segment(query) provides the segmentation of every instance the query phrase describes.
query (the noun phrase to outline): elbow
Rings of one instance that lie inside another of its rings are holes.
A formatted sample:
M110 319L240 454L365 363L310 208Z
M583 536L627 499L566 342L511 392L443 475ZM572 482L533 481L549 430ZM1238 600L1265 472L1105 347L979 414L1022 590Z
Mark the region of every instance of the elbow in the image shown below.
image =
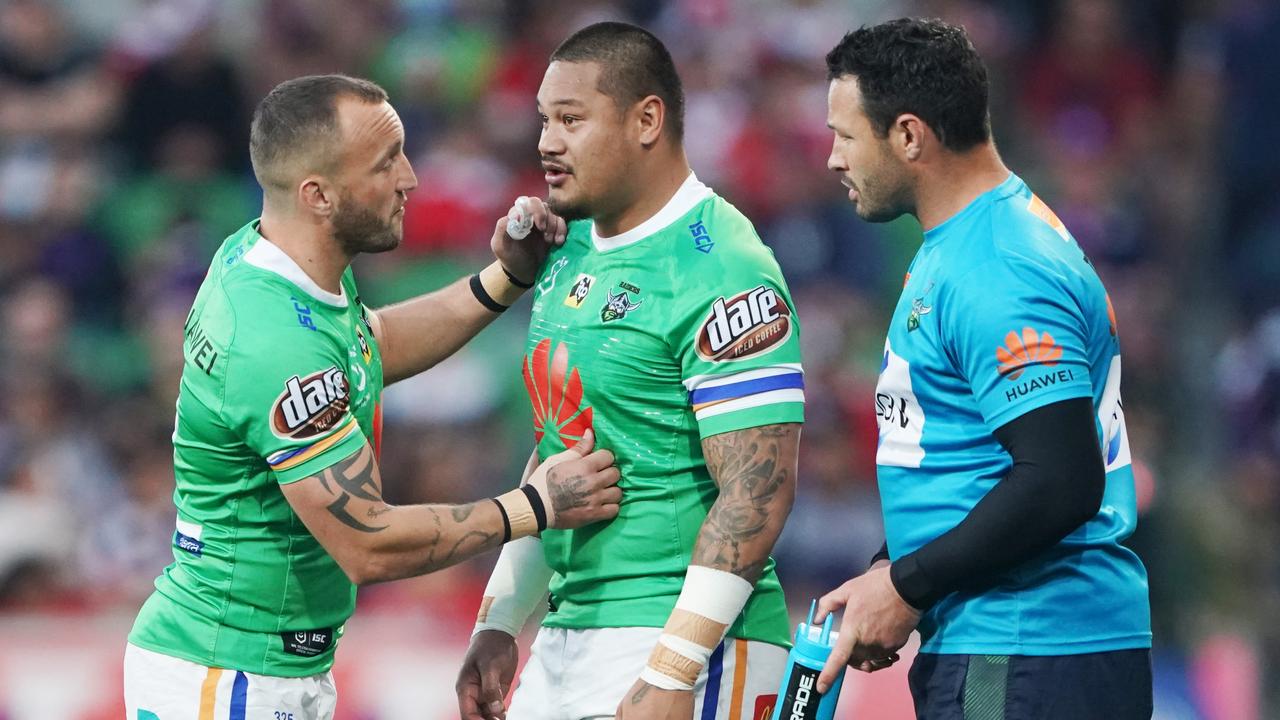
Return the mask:
M343 572L352 583L357 586L363 586L388 581L396 578L388 564L380 559L376 553L366 552L357 557L344 559L338 563Z
M1082 483L1078 480L1072 484L1078 488L1073 495L1069 514L1069 533L1082 526L1098 514L1101 509L1105 488L1105 470L1100 467L1094 472L1090 472L1088 477Z

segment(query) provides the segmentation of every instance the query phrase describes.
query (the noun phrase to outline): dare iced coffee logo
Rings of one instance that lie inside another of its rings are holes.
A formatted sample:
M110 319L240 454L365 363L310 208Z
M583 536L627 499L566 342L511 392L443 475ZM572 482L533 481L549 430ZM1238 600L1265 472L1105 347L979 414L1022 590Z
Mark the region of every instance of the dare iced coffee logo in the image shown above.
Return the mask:
M283 438L301 439L321 435L334 427L345 415L349 406L347 380L343 371L335 366L300 378L296 375L286 381L284 391L273 404L271 415L271 425L274 433Z
M737 360L766 353L780 345L789 337L792 329L791 310L781 296L772 288L760 286L727 299L719 297L712 305L708 316L697 333L696 350L700 357L713 362Z

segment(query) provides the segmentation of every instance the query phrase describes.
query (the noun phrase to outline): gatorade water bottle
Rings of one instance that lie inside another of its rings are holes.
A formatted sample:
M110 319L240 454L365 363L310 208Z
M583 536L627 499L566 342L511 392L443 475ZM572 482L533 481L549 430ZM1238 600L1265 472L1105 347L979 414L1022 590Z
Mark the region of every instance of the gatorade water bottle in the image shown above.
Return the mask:
M820 694L817 690L817 680L838 637L838 632L831 631L834 614L829 614L821 628L812 625L817 604L815 600L811 605L807 622L799 624L795 635L793 648L790 653L779 691L778 702L771 720L832 720L844 677L843 668L826 694Z

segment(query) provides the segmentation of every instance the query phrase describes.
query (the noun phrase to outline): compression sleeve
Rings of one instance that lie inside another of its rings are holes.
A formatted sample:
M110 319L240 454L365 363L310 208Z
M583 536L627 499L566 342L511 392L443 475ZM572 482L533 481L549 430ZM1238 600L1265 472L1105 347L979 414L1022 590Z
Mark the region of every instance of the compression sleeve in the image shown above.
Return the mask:
M1099 512L1105 485L1105 472L1090 398L1076 398L1053 403L1030 411L995 430L994 435L1014 459L1010 472L981 500L958 526L891 564L890 576L901 597L914 607L925 611L944 596L957 590L991 586L1004 573L1056 544Z

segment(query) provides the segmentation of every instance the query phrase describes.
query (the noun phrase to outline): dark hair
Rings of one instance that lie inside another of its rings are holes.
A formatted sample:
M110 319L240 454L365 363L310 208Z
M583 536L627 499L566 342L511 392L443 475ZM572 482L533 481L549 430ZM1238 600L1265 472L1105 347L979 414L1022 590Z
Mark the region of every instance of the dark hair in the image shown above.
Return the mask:
M862 97L863 109L879 136L884 137L898 116L904 113L916 114L938 135L943 145L954 151L963 151L990 139L991 133L988 106L988 81L986 68L963 29L936 19L903 18L849 32L826 56L828 80L854 75Z
M250 155L254 173L265 190L268 184L278 186L286 180L274 174L282 162L291 160L303 153L322 152L320 163L332 155L338 144L336 136L338 131L337 98L344 96L352 96L369 103L380 103L388 99L387 91L371 81L337 74L299 77L280 83L265 96L254 111L250 133Z
M658 38L645 29L622 22L602 22L585 27L569 37L552 53L550 61L579 62L594 62L602 66L598 89L623 107L651 95L661 98L667 108L666 122L676 143L683 138L684 95L681 81L670 53Z

